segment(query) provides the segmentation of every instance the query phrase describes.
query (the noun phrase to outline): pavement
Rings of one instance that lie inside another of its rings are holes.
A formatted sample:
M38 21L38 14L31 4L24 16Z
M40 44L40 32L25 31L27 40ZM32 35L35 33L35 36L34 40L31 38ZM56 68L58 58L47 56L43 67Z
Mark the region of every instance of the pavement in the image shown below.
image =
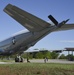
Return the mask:
M67 64L74 64L74 61L63 60L57 59L48 59L50 60L46 61L46 63L54 63ZM44 60L45 59L31 59L30 61L29 59L30 63L45 63ZM0 64L19 64L13 61L11 62L0 62ZM26 58L25 61L22 63L27 63Z
M74 64L74 61L63 60L57 59L47 59L49 60L45 62L48 63L55 63L68 64ZM28 61L32 62L30 63L45 63L44 60L45 59L33 59Z

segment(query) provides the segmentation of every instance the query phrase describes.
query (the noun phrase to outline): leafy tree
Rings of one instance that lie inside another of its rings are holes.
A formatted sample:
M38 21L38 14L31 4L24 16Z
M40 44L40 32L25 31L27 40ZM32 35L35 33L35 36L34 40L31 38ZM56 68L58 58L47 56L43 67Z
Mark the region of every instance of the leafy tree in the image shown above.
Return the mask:
M66 57L63 53L59 58L60 59L66 59Z
M36 58L43 58L43 56L42 52L39 52L36 54Z
M48 58L51 59L52 58L51 54L52 53L48 51L44 53L43 56Z
M52 59L56 59L58 57L59 53L53 52L51 52Z
M74 56L71 54L70 54L66 56L69 61L73 61L74 60Z

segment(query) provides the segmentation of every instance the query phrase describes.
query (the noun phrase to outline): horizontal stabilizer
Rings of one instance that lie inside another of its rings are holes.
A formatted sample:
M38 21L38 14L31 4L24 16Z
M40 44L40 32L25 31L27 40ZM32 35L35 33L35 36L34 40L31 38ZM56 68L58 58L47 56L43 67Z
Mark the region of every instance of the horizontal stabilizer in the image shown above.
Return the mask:
M70 30L74 29L74 24L64 24L64 25L60 27L56 30L54 31L61 31Z

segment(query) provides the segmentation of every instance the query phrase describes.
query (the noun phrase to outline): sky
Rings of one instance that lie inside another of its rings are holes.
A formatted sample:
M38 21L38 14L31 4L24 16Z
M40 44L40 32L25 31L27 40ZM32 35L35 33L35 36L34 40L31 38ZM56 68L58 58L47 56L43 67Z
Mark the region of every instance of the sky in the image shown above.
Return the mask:
M54 16L58 21L59 22L60 22L69 18L71 20L67 23L74 23L74 0L0 0L0 40L2 40L6 38L11 36L13 34L21 30L25 29L25 27L24 27L17 22L4 12L3 10L7 4L11 4L17 6L26 11L44 20L48 22L48 21L50 22L49 18L48 20L48 15L50 15L50 14ZM36 48L41 49L45 48L44 49L52 50L63 49L67 47L74 47L74 30L70 30L66 31L56 32L51 33L41 40L34 46L30 49L34 49Z

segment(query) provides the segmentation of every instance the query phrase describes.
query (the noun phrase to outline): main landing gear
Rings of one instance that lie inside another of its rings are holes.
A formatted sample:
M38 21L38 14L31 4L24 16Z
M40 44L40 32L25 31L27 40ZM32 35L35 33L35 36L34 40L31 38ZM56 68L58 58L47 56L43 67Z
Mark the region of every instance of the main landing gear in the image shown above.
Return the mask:
M20 57L22 56L18 56L15 58L15 62L23 62L23 58Z

